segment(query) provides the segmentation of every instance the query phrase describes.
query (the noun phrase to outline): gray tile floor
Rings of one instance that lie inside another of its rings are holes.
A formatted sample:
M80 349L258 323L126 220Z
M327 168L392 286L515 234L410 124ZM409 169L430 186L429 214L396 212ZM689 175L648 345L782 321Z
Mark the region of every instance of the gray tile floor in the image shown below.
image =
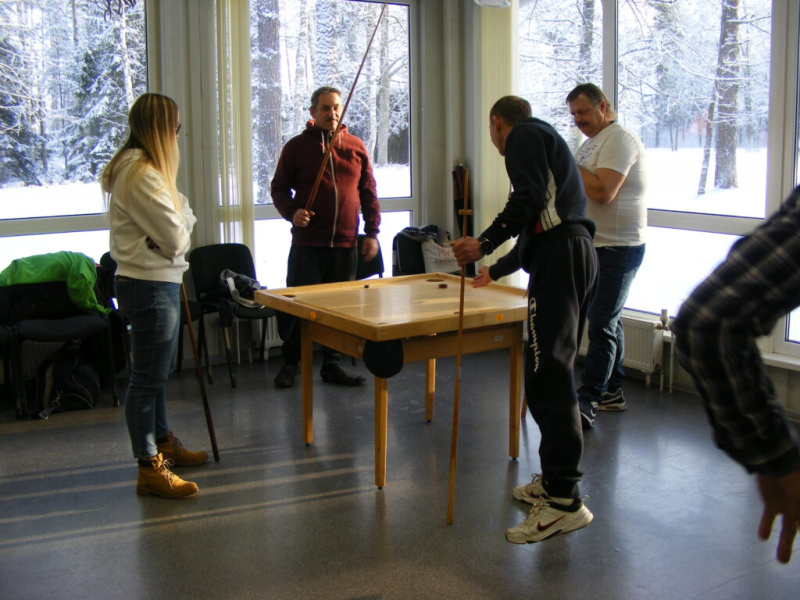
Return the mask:
M800 597L800 541L794 563L784 567L774 560L775 542L762 543L754 536L761 509L751 478L715 448L697 396L659 391L635 380L626 384L627 413L600 413L595 430L586 435L583 492L596 519L588 528L541 543L521 546L505 542L503 530L524 520L527 507L512 499L509 490L538 469L538 430L529 417L524 424L519 461L507 459L506 353L464 356L455 523L445 525L454 371L453 360L439 360L436 417L431 424L424 420L422 364L408 365L390 384L388 483L384 491L374 488L372 384L354 390L323 384L315 372L315 443L307 448L301 441L300 389L277 390L271 385L280 361L240 366L238 390L230 389L223 366L216 367L217 384L208 387L222 460L180 473L200 486L197 497L180 501L140 497L134 494L135 475L122 410L105 404L94 410L54 415L47 421L17 422L7 400L0 407L0 599L200 599L554 599L794 599ZM197 383L189 369L171 378L168 405L173 429L188 447L210 449Z

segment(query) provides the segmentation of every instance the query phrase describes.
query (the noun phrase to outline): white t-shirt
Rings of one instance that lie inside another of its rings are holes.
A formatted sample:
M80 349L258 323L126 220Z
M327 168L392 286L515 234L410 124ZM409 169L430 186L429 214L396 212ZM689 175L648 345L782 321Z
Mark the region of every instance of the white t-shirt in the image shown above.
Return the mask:
M645 243L645 231L647 224L646 195L647 186L646 157L645 148L637 136L626 128L613 122L593 137L586 140L577 151L575 157L579 166L594 174L599 168L612 169L626 177L617 195L609 204L599 204L589 199L587 203L587 216L596 223L597 229L594 239L595 246L635 246Z

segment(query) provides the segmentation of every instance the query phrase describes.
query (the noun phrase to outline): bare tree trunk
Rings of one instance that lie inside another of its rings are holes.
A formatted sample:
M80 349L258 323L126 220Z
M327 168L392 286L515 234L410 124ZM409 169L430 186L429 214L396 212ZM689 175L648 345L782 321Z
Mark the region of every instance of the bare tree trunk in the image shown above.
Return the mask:
M270 196L270 184L282 143L281 132L280 45L279 35L280 31L279 8L278 0L258 0L254 5L256 18L255 29L255 37L256 49L252 58L252 68L254 84L253 94L256 108L253 113L258 115L253 134L254 145L258 150L261 159L254 165L254 175L257 191L256 203L268 203Z
M314 75L315 87L324 86L340 87L341 83L337 46L338 4L337 0L317 0L316 21L316 39L312 45L314 49Z
M706 190L706 185L710 160L710 154L711 144L713 136L715 111L716 103L713 96L709 104L706 122L704 147L703 150L703 158L700 179L698 187L698 195L704 195Z
M385 16L381 24L379 44L380 83L378 93L378 119L377 146L375 156L375 163L381 165L389 163L388 148L391 121L390 88L391 73L388 53L389 39L389 19Z
M72 0L71 4L72 14L72 21L73 43L77 49L79 41L78 32L77 0Z
M578 69L577 77L579 83L589 81L591 74L592 59L591 54L593 43L593 25L595 13L595 0L583 0L582 18L581 29L582 27L581 41L579 50Z
M119 29L120 35L120 51L122 62L123 82L125 97L128 107L132 106L134 101L133 84L133 79L131 65L131 60L127 40L127 11L123 5L121 8Z
M739 53L740 49L738 12L739 0L723 0L717 74L715 82L715 97L718 104L717 113L716 157L715 184L716 188L727 189L737 187L736 153L737 149L737 99L739 88Z
M379 94L379 85L377 72L379 72L379 63L376 52L377 48L373 46L365 60L364 85L364 90L363 96L367 104L367 116L366 129L363 133L363 140L370 156L374 157L376 148L377 136L378 109L377 102ZM377 21L377 13L373 10L368 13L364 28L368 40L370 34L375 28Z
M304 124L308 120L309 114L307 110L300 110L309 107L311 91L309 83L313 81L313 73L308 70L311 66L310 55L309 9L307 0L301 0L299 33L297 42L296 55L294 88L292 97L294 108L290 117L290 123L292 123L291 136L296 135L304 128Z

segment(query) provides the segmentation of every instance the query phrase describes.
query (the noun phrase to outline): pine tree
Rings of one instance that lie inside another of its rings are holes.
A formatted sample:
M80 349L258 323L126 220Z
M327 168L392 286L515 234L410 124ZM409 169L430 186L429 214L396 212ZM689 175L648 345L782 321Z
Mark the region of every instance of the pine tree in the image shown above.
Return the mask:
M18 87L10 79L11 74L19 71L19 51L12 46L6 38L0 38L0 187L20 183L28 185L41 185L40 172L36 157L36 148L40 146L41 140L34 128L25 109L25 105L19 96L12 92Z

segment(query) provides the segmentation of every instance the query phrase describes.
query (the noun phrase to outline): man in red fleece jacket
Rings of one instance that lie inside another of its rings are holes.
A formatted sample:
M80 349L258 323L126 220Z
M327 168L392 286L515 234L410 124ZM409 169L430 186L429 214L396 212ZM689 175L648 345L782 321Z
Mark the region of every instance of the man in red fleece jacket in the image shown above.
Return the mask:
M283 148L271 185L273 204L283 217L292 223L292 244L288 258L287 287L355 280L357 260L357 240L360 211L364 218L366 238L362 251L367 262L379 252L377 238L380 222L380 208L370 161L365 144L342 125L334 140L333 136L341 116L341 93L334 88L325 86L312 93L310 112L312 117L301 134L291 139ZM291 387L296 377L300 354L300 333L297 319L288 315L279 313L278 320L284 364L275 379L276 387ZM339 365L339 353L323 347L322 379L327 382L353 386L362 384L366 378L349 374ZM306 207L329 144L332 149L312 206L307 211Z

